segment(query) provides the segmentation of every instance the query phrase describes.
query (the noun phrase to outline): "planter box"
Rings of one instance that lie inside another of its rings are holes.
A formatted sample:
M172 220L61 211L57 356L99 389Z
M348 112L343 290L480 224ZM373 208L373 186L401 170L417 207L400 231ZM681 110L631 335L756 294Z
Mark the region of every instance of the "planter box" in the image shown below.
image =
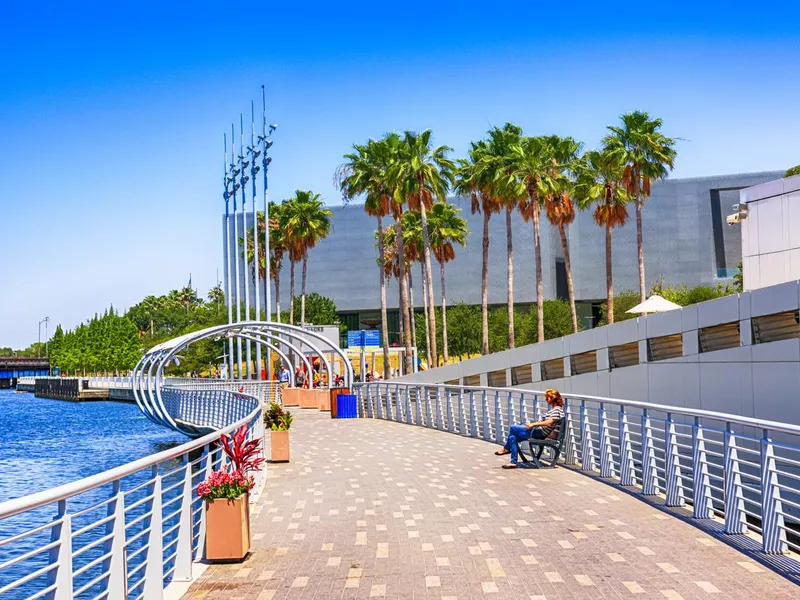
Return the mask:
M289 431L276 431L270 431L271 447L270 462L290 462L290 450Z
M331 411L331 393L327 390L320 390L321 394L319 397L319 405L318 407L320 411Z
M243 560L250 550L249 494L245 494L234 500L218 499L206 502L206 560L215 561L235 562Z
M318 408L319 404L319 395L317 390L309 389L300 389L298 394L299 400L299 404L300 408Z
M281 394L282 404L285 406L300 406L300 394L303 390L300 388L293 388L289 387L282 390Z

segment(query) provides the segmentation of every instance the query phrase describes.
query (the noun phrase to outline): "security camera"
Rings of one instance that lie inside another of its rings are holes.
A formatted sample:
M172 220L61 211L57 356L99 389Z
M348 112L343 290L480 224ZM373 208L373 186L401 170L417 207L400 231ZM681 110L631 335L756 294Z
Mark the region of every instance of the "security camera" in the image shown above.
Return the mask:
M741 222L741 218L739 213L735 213L726 217L726 221L729 226L732 226L740 223Z

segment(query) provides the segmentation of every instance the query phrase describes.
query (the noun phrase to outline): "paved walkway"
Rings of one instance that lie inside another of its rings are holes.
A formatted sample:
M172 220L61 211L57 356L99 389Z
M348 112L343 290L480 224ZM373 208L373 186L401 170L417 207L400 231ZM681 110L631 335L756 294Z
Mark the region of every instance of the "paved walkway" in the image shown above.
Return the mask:
M331 420L327 414L295 409L290 465L269 465L267 489L253 516L253 555L242 565L211 565L184 598L276 600L345 598L520 599L608 598L799 598L798 587L705 533L621 491L567 469L503 471L500 466L506 459L491 454L497 447L485 442L402 424L367 419Z

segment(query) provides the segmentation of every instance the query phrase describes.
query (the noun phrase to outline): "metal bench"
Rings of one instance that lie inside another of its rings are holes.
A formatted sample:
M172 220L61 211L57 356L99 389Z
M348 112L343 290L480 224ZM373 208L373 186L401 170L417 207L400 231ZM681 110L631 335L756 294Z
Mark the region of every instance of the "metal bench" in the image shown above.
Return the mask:
M552 459L550 463L551 468L555 467L557 461L561 454L566 436L567 424L566 414L556 427L558 432L554 438L538 439L529 438L528 442L531 459L536 468L543 468L540 459L545 448L549 448L552 455ZM520 443L519 455L524 463L529 463L528 459L522 451Z

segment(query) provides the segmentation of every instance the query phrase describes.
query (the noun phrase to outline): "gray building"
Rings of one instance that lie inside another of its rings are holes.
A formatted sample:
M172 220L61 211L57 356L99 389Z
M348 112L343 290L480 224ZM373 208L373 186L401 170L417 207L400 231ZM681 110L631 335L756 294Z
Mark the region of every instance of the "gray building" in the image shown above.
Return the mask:
M648 285L661 277L666 284L707 285L729 282L741 259L740 225L728 226L724 221L739 197L738 190L782 177L782 171L767 172L668 180L653 185L651 197L646 201L643 219L646 273ZM376 220L364 213L361 205L331 206L334 215L331 235L310 252L308 272L308 293L316 292L335 301L344 322L352 329L368 327L379 321L380 293L375 242ZM596 225L590 211L578 214L568 233L576 298L584 326L592 327L594 310L605 298L604 231ZM466 247L456 249L456 260L446 266L447 303L480 304L482 214L471 215L469 198L457 197L450 200L461 209L470 231ZM532 226L513 214L515 302L523 305L535 302L535 280ZM629 222L613 234L613 262L615 291L638 290L635 213L631 205ZM567 297L566 280L559 232L543 219L541 230L544 289L545 298ZM497 213L490 222L489 275L489 304L505 305L507 276L505 217ZM397 283L393 281L388 285L389 329L396 331L398 298ZM289 264L287 259L282 270L282 308L288 308ZM414 267L415 306L422 307L419 265ZM438 268L436 264L435 292L440 303ZM298 268L296 294L300 293Z

